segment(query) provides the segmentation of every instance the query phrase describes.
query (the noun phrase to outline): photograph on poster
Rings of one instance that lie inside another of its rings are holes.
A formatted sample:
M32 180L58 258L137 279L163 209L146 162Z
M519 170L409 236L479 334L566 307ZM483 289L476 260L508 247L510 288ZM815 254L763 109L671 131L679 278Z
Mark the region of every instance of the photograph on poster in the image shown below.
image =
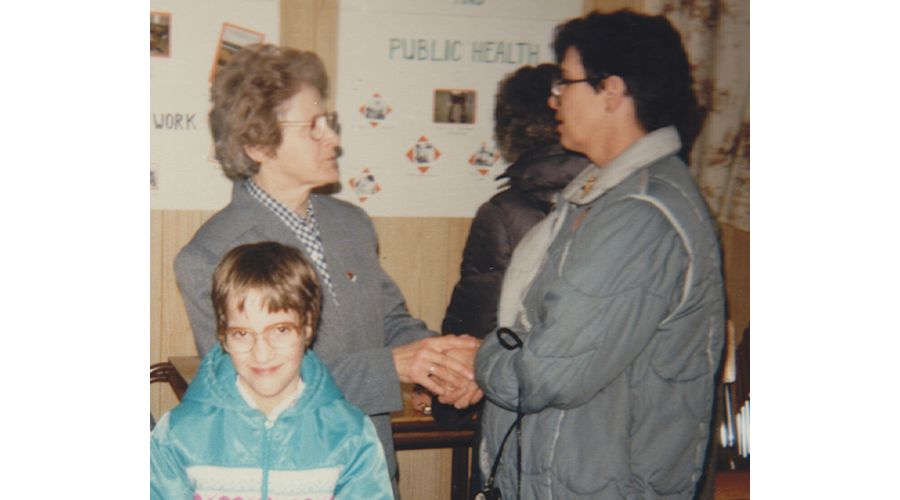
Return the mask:
M361 202L365 201L369 197L373 196L380 190L380 186L376 181L374 176L369 169L365 169L356 176L352 177L349 181L349 185Z
M480 150L473 154L469 163L477 167L492 167L499 158L499 154L493 151L488 150L485 143L482 143Z
M414 153L415 162L419 164L425 164L432 163L435 157L434 153L434 149L433 145L429 142L423 142L415 144L415 155Z
M375 180L373 175L368 174L361 177L355 181L354 190L358 196L370 196L375 194L376 185Z
M434 106L434 123L456 123L471 124L475 123L475 115L476 93L474 90L455 90L439 89L435 91Z
M170 53L170 30L171 16L169 13L157 12L150 12L150 55L156 57L169 57Z
M364 108L364 115L367 120L372 120L383 121L389 111L389 109L384 101L379 94L374 94L368 101Z
M441 152L423 135L413 147L408 150L406 155L411 162L415 164L416 168L423 174L427 172L433 162L440 158Z
M158 173L159 167L158 163L150 162L150 190L154 190L158 189Z
M218 70L224 67L230 59L233 54L239 51L243 47L254 44L263 43L266 35L223 22L223 25L211 75L209 81L213 81Z

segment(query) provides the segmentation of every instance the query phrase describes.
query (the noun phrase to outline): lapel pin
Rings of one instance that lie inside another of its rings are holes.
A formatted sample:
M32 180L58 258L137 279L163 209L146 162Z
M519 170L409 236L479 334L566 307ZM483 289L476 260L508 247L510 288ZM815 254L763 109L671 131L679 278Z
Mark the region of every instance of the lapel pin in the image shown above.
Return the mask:
M592 189L597 178L596 176L592 176L586 180L582 187L582 198L586 197L587 195Z

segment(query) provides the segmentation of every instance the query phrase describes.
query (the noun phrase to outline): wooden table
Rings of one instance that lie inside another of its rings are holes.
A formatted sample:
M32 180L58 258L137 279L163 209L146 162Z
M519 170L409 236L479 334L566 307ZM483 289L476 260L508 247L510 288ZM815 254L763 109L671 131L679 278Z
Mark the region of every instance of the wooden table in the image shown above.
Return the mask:
M473 443L475 425L473 421L461 431L451 431L443 429L434 421L433 417L414 410L411 401L413 384L401 384L404 408L400 411L391 413L394 446L397 451L406 450L452 448L451 487L451 500L464 500L468 499L469 457L469 451Z
M415 411L411 402L413 384L402 384L403 410L391 413L394 446L397 451L408 450L452 448L451 500L466 500L468 496L469 451L474 434L474 422L461 431L448 431L439 427L432 417ZM169 361L175 368L185 381L189 384L196 374L200 363L200 358L196 356L188 357L170 357Z

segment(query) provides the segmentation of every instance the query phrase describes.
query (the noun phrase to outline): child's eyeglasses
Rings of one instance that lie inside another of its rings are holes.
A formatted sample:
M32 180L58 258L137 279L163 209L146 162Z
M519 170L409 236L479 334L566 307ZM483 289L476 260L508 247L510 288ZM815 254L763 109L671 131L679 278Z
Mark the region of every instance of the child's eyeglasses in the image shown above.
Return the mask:
M230 353L237 354L242 354L252 350L260 336L273 348L278 349L293 347L300 343L300 326L293 323L285 322L272 325L266 328L264 332L261 334L247 328L231 328L226 330L223 334L225 345Z

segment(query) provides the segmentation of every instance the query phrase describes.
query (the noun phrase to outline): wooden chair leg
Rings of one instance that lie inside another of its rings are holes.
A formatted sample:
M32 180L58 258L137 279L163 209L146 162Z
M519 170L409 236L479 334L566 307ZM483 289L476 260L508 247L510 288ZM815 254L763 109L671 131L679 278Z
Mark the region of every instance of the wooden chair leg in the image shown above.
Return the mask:
M468 500L468 491L469 479L468 475L469 469L469 451L470 447L467 445L453 447L452 458L451 487L451 500Z

